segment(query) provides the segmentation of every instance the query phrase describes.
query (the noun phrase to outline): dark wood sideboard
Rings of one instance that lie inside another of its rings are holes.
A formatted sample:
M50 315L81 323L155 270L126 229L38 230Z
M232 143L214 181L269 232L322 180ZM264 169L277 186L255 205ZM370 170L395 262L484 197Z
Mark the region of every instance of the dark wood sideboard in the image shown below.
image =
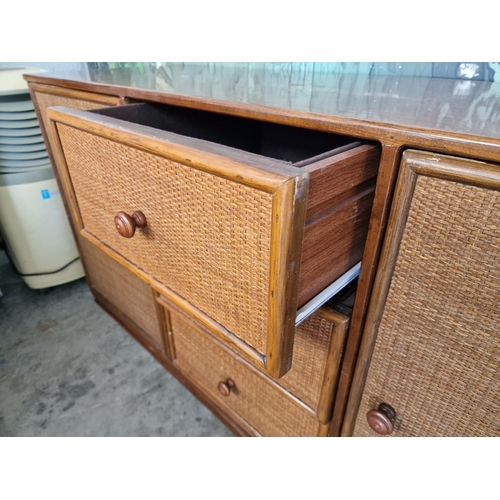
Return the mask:
M202 73L194 66L173 64L168 85L156 78L140 78L128 69L119 76L104 72L25 75L44 134L91 289L98 303L121 323L146 349L238 435L287 436L500 436L500 83L474 81L358 75L330 75L300 84L268 74ZM297 324L297 314L362 263L355 293L340 292Z

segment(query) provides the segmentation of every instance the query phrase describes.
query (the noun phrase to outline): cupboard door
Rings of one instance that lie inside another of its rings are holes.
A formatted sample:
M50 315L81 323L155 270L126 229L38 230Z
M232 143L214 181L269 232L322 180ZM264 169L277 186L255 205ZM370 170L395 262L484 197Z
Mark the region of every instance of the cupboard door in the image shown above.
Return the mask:
M85 268L89 285L98 302L120 322L138 334L152 346L153 350L165 351L163 326L158 317L155 296L150 286L84 238L79 237L79 247L85 263Z
M370 307L343 430L343 435L370 436L385 433L396 436L500 436L500 241L500 166L421 152L407 151L404 155L380 265L374 289L375 294ZM390 409L378 406L383 402L395 410L395 420Z

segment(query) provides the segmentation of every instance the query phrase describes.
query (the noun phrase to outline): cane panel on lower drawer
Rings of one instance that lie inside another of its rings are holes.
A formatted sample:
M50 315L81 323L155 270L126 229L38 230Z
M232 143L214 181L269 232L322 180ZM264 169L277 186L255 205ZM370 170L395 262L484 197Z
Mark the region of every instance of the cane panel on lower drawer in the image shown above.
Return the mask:
M348 328L350 315L345 311L341 313L328 307L323 307L303 321L295 330L294 359L291 370L276 382L311 408L315 410L321 422L328 423L331 417L333 402L340 370L341 358Z
M174 362L180 370L212 396L233 409L263 436L318 436L321 425L314 412L290 395L269 378L252 367L224 346L200 330L194 327L192 323L176 312L170 311L170 321L175 343L176 357ZM234 381L235 386L226 397L221 394L218 389L219 382L227 383L229 379Z

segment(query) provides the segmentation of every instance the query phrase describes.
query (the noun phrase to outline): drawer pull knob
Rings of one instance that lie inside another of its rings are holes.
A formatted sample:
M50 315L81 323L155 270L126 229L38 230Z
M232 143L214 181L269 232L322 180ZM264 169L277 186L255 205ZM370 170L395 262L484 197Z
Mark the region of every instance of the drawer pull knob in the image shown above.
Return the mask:
M372 430L381 435L388 435L392 433L394 428L394 423L396 416L396 412L391 406L386 403L381 403L376 410L372 410L368 411L367 416L367 420L369 425Z
M229 378L224 382L222 381L218 383L218 389L221 395L226 397L230 395L232 389L235 388L235 384L233 380Z
M137 211L131 216L124 212L120 212L115 216L114 220L115 226L117 230L120 235L126 238L132 238L135 233L136 227L142 228L146 227L147 223L145 215L141 211Z

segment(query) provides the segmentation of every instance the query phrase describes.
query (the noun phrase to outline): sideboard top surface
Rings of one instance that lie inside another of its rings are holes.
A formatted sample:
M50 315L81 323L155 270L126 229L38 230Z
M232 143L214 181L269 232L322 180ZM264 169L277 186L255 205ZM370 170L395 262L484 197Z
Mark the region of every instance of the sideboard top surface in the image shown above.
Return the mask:
M116 71L91 68L85 72L41 73L25 76L27 81L95 92L193 107L302 126L340 132L397 146L424 147L430 150L462 154L466 152L479 158L500 161L500 82L490 82L419 77L374 76L358 74L318 73L297 73L270 69L268 65L242 65L163 63L158 67L147 67L141 71L136 68L120 68Z

